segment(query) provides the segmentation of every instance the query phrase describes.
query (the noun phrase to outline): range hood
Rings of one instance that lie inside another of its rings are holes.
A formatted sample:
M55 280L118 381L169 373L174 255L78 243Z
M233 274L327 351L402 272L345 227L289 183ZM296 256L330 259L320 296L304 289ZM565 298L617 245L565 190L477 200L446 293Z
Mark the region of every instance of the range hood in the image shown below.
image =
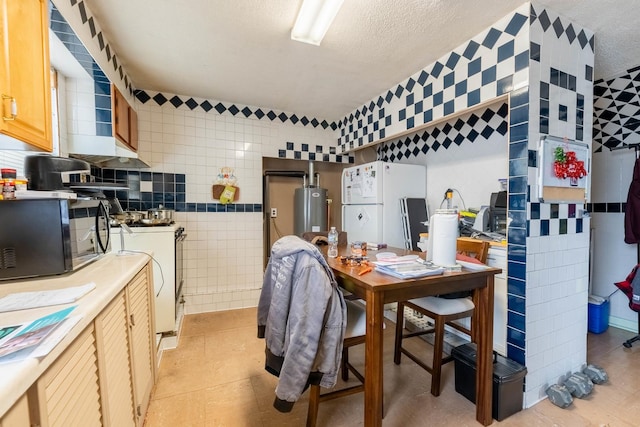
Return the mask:
M150 165L139 158L137 153L125 148L113 137L87 135L69 134L68 149L70 157L82 160L100 168L131 169L150 168Z

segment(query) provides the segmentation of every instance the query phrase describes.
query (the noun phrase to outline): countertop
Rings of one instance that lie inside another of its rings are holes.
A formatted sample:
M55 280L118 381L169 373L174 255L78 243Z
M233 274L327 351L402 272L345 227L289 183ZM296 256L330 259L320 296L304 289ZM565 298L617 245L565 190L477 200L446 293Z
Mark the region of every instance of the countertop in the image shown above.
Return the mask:
M146 254L129 254L121 256L114 254L107 255L73 273L39 279L30 279L0 282L0 297L17 292L58 289L84 285L93 281L97 287L74 303L5 313L0 313L0 327L24 323L75 304L78 306L69 316L83 315L81 319L52 351L44 357L39 359L32 358L23 361L0 365L0 419L72 342L128 283L150 259Z

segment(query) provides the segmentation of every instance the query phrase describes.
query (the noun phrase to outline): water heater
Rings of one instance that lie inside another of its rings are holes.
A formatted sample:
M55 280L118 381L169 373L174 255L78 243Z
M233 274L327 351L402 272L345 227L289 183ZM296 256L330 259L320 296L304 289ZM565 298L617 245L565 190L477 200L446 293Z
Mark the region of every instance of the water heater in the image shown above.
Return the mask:
M300 236L305 232L318 232L327 230L327 190L320 187L314 184L313 162L309 162L309 185L304 184L302 188L296 188L294 195L294 234Z

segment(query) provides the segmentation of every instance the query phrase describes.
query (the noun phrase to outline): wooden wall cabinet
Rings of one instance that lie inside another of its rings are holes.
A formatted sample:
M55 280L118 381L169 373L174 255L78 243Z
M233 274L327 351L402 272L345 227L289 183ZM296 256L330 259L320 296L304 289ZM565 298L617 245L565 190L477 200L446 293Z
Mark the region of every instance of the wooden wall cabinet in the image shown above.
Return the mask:
M0 420L0 427L10 427L37 425L44 427L94 426L119 427L142 427L149 403L151 393L156 377L155 335L153 313L153 288L150 265L146 264L127 285L44 373L25 395Z
M48 17L48 0L0 0L0 114L0 133L4 134L21 141L32 148L51 152L53 147L52 136L52 125ZM17 143L15 149L23 149L24 145Z
M111 85L112 101L113 132L113 136L136 152L138 148L138 137L137 114L114 84Z

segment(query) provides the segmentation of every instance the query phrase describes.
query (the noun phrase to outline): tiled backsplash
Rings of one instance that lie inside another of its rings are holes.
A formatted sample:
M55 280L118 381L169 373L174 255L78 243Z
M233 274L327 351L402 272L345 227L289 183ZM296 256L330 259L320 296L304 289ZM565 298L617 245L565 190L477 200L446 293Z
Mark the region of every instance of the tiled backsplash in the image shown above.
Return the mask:
M238 213L249 212L262 212L262 204L250 204L236 203L232 204L187 202L185 174L173 173L147 172L134 170L106 169L92 168L92 174L99 182L125 184L129 189L117 190L109 190L103 191L107 197L117 197L124 210L141 211L156 208L161 205L168 209L173 209L177 212L234 212Z

